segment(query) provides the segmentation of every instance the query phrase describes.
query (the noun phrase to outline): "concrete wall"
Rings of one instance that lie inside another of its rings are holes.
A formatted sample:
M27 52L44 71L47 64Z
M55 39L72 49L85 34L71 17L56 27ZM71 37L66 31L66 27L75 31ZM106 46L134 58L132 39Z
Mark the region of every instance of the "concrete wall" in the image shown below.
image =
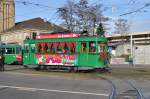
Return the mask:
M116 56L127 55L131 54L130 53L130 44L127 43L127 44L118 45L116 48Z
M137 64L150 64L150 45L136 45L136 47L135 45L136 49L134 49L134 63Z
M150 64L150 45L134 45L133 50L133 60L134 64ZM126 55L130 55L130 44L125 44L123 45L118 45L116 49L116 56ZM123 62L122 64L124 64Z

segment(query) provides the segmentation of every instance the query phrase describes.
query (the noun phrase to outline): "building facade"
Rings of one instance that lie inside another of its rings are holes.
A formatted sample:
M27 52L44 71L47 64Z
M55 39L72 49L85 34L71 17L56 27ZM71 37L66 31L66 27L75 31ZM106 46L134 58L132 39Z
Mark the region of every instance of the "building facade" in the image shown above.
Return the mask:
M40 33L47 33L59 31L65 31L65 29L64 28L57 25L53 24L49 22L44 21L44 19L40 18L33 18L35 19L31 19L16 23L15 26L8 31L1 33L0 36L1 42L7 44L16 44L23 45L23 41L27 38L28 38L32 39L34 35L38 35Z
M15 5L14 0L0 0L0 33L8 30L14 26L15 24Z
M117 57L124 58L127 63L128 59L127 58L131 57L133 61L134 64L150 64L150 32L148 31L146 32L141 32L131 33L127 33L123 36L119 34L115 34L107 37L109 40L109 45L111 48L112 46L114 50L115 48L115 57Z

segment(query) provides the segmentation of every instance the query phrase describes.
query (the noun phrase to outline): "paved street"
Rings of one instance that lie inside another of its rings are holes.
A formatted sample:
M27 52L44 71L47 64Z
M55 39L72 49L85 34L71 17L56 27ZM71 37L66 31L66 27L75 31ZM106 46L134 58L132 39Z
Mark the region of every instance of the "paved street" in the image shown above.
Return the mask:
M108 95L109 95L112 89L110 88L112 87L109 83L104 80L98 79L93 78L94 76L89 77L86 75L87 73L80 74L76 73L71 76L65 78L65 74L67 76L71 74L72 73L65 73L49 72L46 73L41 71L42 72L36 72L35 70L29 69L25 69L21 66L17 65L5 65L6 71L4 72L0 72L0 96L4 99L60 99L58 98L65 99L108 99ZM116 99L120 99L123 95L125 95L129 97L130 94L134 96L135 91L129 92L134 89L127 83L125 83L129 80L132 81L134 86L141 91L141 93L147 98L145 99L149 99L150 95L150 90L149 83L150 85L150 80L143 78L137 79L126 79L129 77L125 77L128 75L120 75L123 78L116 78L108 74L112 82L115 84L117 93L116 93L119 98ZM76 75L78 75L84 75L84 79L83 79ZM120 74L125 71L117 71L118 75ZM77 76L78 79L74 79L75 75ZM96 75L92 73L90 73L92 74L88 73L90 75ZM115 71L113 71L112 75ZM133 74L130 76L134 76ZM86 77L89 79L85 79ZM135 98L131 97L134 99L137 99ZM146 71L141 71L144 72Z
M10 72L6 71L8 72L1 72L0 75L0 93L1 99L60 99L58 98L65 99L107 99L108 97L108 95L111 91L111 87L106 81L102 80L76 80L64 78L56 77L48 77L36 75L32 75L20 74Z

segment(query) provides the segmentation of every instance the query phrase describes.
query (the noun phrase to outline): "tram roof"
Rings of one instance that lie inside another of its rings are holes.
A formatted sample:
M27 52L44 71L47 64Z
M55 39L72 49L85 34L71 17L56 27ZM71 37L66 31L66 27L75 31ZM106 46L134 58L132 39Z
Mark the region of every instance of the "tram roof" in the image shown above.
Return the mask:
M85 41L98 41L107 42L107 38L103 37L79 37L75 38L59 38L45 39L31 39L23 41L26 43L30 43L41 42L72 42Z
M14 44L2 44L1 46L0 44L0 48L10 48L21 47L20 45Z

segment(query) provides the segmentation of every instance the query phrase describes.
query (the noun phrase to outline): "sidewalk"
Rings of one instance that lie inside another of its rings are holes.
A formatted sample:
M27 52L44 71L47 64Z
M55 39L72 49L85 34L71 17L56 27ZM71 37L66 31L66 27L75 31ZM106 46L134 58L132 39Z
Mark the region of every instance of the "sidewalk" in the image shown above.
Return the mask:
M135 65L129 64L110 64L109 67L116 68L150 68L150 63L149 65L141 64L133 64Z

